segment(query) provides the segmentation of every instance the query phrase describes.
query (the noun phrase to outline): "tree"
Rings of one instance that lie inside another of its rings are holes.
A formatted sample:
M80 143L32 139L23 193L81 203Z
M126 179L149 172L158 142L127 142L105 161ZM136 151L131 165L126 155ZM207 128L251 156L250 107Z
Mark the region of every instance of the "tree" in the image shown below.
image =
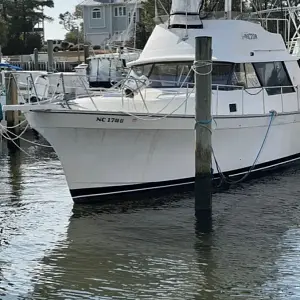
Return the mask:
M38 23L44 20L53 20L49 17L44 15L43 7L54 7L54 3L53 0L5 0L3 4L2 17L7 25L7 31L10 38L8 42L6 48L5 46L2 53L13 54L26 54L31 48L30 43L34 41L35 45L40 45L42 41L38 42L38 38L36 34L34 34L34 26ZM17 44L19 48L15 48Z
M71 13L68 11L64 13L59 15L60 22L68 32L66 33L65 38L66 41L76 44L79 42L80 43L84 43L84 34L83 30L82 13L82 8L79 6L77 6L75 12Z
M135 31L136 39L136 47L139 49L143 49L155 26L157 22L161 22L163 18L156 20L156 11L158 16L166 16L170 13L172 0L161 0L157 1L157 7L155 7L155 0L148 0L143 3L143 7L140 11L140 17L139 21L136 25L136 33ZM133 38L125 45L133 47Z
M28 35L27 34L26 44L25 42L25 47L24 52L32 54L35 48L40 49L43 47L43 43L40 34L36 33L32 33Z
M84 43L83 22L82 24L81 22L80 26L79 35L79 39L78 36L78 29L76 28L72 28L71 31L67 32L65 36L65 41L75 44L77 44L79 40L79 43Z
M7 44L8 30L7 25L1 17L0 18L0 46L3 47Z

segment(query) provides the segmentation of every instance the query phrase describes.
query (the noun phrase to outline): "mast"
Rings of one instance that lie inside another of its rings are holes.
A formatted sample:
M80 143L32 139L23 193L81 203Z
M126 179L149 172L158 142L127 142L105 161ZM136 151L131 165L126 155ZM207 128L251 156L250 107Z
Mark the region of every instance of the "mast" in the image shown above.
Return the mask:
M199 16L199 10L201 9L202 3L205 0L173 0L171 9L170 18L169 28L182 28L186 29L197 28L203 28L203 25L201 20Z

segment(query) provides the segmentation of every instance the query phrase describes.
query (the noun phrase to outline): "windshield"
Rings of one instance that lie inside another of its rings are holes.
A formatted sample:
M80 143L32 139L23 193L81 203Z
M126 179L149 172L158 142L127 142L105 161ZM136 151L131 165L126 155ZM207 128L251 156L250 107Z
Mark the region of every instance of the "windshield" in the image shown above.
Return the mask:
M161 63L141 65L133 67L134 72L139 76L144 75L149 78L151 83L150 87L160 87L158 88L166 87L166 88L187 86L189 83L193 83L194 79L193 73L191 69L192 65L192 62L184 63Z
M150 87L160 88L183 87L192 86L194 82L194 73L192 69L193 62L174 62L170 63L160 63L140 65L135 66L131 69L139 76L143 75L149 78L150 82L151 82ZM217 62L213 62L212 79L212 83L216 85L226 85L230 84L234 63Z

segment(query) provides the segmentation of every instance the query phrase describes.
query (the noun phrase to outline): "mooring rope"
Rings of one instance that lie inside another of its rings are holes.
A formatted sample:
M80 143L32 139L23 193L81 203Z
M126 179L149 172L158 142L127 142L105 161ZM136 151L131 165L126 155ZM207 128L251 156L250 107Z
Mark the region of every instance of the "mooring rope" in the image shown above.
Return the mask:
M254 161L252 165L243 177L238 180L234 181L235 180L230 180L228 176L226 177L222 171L218 162L212 146L212 154L217 168L218 174L219 174L221 178L221 182L220 185L224 182L228 184L236 184L240 183L246 179L254 169L260 156L262 151L264 147L268 136L270 131L271 126L275 117L277 114L278 113L274 110L270 111L271 116L270 119L265 136L258 152Z
M9 130L7 130L5 126L3 126L0 122L0 126L2 130L1 133L3 136L3 137L12 142L18 139L20 139L24 141L33 145L34 145L47 148L54 148L51 146L42 144L31 141L21 136L25 133L29 126L29 124L27 124L23 131L18 135ZM12 138L8 135L11 135L15 137L13 138ZM5 132L5 131L8 133L7 135Z

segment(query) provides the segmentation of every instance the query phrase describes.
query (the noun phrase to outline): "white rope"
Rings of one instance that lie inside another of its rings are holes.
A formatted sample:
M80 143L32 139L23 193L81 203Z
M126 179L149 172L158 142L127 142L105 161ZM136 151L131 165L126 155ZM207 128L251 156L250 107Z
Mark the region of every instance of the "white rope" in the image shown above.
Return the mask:
M211 74L213 69L213 64L211 60L204 60L202 61L194 61L194 63L192 67L193 70L197 75L204 76ZM210 70L209 71L205 73L201 73L197 71L198 68L202 68L207 67L210 66Z
M27 122L27 119L26 119L22 121L21 122L14 126L3 126L2 124L0 125L6 129L13 129L18 127L22 125Z
M5 131L5 127L0 123L0 126L2 130L1 133L8 132L10 134L16 136L13 138L9 137L9 134L7 138L7 139L11 141L17 140L17 139L21 138L21 137L25 132L28 128L29 124L27 124L25 128L23 130L19 135L17 135L8 130Z
M23 149L13 140L10 141L21 151L25 154L30 157L34 157L28 153ZM8 138L4 132L2 132L1 135L5 138L9 140L9 136Z
M22 131L20 135L16 135L16 134L10 131L7 131L9 134L15 136L14 138L3 136L7 139L11 141L13 141L19 139L20 139L28 143L38 146L48 148L53 148L52 146L41 144L31 141L22 137L22 136L26 131L29 125L28 123L27 125L23 131ZM4 129L4 126L0 124L2 129L3 127Z

